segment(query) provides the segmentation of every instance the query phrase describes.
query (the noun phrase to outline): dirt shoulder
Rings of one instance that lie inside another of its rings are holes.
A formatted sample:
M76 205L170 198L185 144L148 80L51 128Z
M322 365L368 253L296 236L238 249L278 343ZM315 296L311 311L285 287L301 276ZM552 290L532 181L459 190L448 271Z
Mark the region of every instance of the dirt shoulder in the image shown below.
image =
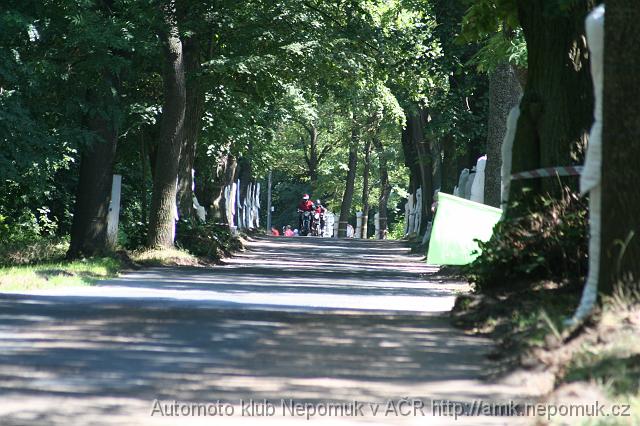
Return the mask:
M609 415L597 420L598 424L638 424L640 420L640 338L640 298L637 293L627 292L605 300L602 307L579 327L565 328L564 320L570 317L579 301L577 289L555 286L551 283L540 283L536 289L497 295L470 294L458 297L451 315L454 324L468 332L492 338L496 346L489 356L499 367L495 369L494 379L500 382L516 384L540 390L540 403L588 406L592 404L601 404L611 408L616 405L627 407L623 416ZM587 416L578 417L566 423L567 419L539 418L539 424L592 424Z

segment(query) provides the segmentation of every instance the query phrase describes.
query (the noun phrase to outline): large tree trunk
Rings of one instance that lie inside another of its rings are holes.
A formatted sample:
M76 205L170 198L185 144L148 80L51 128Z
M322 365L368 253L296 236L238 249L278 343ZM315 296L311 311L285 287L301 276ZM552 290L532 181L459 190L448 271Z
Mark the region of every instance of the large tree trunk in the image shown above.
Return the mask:
M183 58L182 44L173 11L165 10L165 18L167 25L167 32L161 35L163 43L165 64L163 76L164 84L164 98L161 122L160 141L157 151L147 245L151 247L164 248L173 246L175 234L175 216L178 173L184 126L186 103L186 89Z
M193 207L193 172L195 165L196 150L204 108L205 96L198 77L201 68L200 51L200 44L196 36L192 36L184 42L184 55L186 86L186 105L184 131L183 145L180 156L178 186L178 209L180 218L192 219L196 213Z
M605 293L611 293L615 285L622 280L628 284L640 281L640 195L637 185L640 180L640 169L636 161L640 158L640 82L636 72L640 67L640 11L637 0L607 0L606 5L604 65L604 85L602 167L602 219L600 275L600 290Z
M586 47L584 43L584 20L591 4L590 0L577 0L567 12L549 11L546 0L518 0L518 13L528 47L528 67L527 82L523 96L513 149L512 173L547 167L571 165L583 161L579 154L593 119L593 94ZM525 185L532 191L527 193L527 199L533 199L532 194L560 194L556 179L517 180L512 183L510 200L522 199ZM570 178L562 181L575 186L578 179ZM528 203L519 203L525 208Z
M522 92L516 71L506 60L496 68L489 76L489 109L487 143L487 160L485 172L485 190L484 203L496 207L500 207L501 201L501 189L502 145L506 130L506 120L510 111L518 102Z
M348 167L345 189L342 199L339 219L338 238L345 238L346 234L347 226L352 204L354 192L358 153L360 138L358 124L355 120L352 124L351 137L349 150Z
M70 247L67 254L68 258L77 258L83 256L92 256L102 254L110 249L107 245L107 220L111 195L113 164L116 152L117 138L117 131L114 122L96 115L88 120L89 129L93 131L99 138L84 149L81 156L79 181L78 185L72 226Z
M362 199L363 207L362 212L363 214L362 219L361 238L366 239L368 232L368 219L370 206L369 203L369 195L370 189L369 185L370 165L371 144L372 142L370 138L368 138L365 144L364 156L363 181L363 186Z

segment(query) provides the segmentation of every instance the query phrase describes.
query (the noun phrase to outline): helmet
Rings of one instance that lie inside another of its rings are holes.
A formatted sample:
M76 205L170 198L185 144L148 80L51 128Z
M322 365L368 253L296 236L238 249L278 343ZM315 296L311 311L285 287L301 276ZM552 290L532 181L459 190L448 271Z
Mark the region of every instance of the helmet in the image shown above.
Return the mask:
M305 200L309 200L309 196L308 194L304 194L302 198Z
M321 203L322 205L321 200L317 199L319 200L316 200L316 204L321 205Z

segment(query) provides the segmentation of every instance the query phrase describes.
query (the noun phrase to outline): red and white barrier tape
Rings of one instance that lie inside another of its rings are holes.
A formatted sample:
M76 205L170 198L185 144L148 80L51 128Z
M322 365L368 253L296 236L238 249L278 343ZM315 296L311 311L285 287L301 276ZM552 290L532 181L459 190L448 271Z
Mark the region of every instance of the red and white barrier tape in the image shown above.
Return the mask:
M570 176L581 175L584 166L560 166L558 167L550 167L537 169L529 171L515 173L510 176L512 180L522 179L543 178L547 177L564 176Z

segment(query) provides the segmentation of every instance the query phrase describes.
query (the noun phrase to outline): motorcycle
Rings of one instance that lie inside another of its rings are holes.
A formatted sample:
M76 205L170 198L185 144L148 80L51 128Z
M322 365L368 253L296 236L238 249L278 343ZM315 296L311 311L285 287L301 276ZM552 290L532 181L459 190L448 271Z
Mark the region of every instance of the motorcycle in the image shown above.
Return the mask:
M311 213L310 211L306 211L298 210L298 213L302 215L301 222L301 227L299 231L299 235L304 236L308 235L310 234L312 225L311 226L312 218Z
M322 236L321 223L321 214L317 212L314 212L311 231L311 235L314 236Z

